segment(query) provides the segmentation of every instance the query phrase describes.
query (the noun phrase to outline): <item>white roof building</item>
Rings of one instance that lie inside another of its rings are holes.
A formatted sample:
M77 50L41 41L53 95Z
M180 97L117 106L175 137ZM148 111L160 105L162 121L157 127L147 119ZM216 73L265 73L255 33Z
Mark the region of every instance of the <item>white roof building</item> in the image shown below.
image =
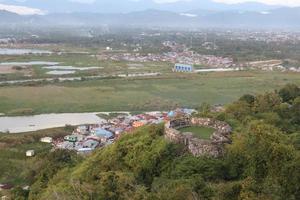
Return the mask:
M31 157L35 155L35 151L33 150L28 150L27 152L26 150L26 155L27 157Z
M46 143L52 143L53 141L54 140L50 137L44 137L40 139L41 142Z

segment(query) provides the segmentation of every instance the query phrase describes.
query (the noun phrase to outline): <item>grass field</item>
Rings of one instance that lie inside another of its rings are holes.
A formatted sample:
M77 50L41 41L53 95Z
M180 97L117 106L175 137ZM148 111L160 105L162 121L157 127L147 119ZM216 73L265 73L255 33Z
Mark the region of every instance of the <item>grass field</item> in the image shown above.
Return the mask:
M195 74L173 74L162 77L151 78L119 79L107 79L46 85L30 86L10 86L0 87L0 113L12 113L16 114L15 110L32 109L34 113L48 113L104 111L135 111L158 110L165 110L179 106L197 107L204 102L212 104L223 104L231 102L235 100L242 95L248 93L260 93L278 88L288 83L294 83L300 85L300 77L298 73L267 72L255 71L245 71L243 72L227 72Z
M214 133L215 129L207 127L193 126L189 126L191 127L187 127L179 129L179 131L184 132L189 132L194 133L192 134L198 138L203 139L210 139L210 136Z
M94 56L89 54L70 54L66 54L36 55L25 55L11 56L0 55L0 62L21 62L40 61L55 62L59 62L58 66L59 65L65 66L84 67L100 67L99 69L79 71L79 70L74 74L69 75L67 76L80 76L103 75L107 75L126 74L135 73L156 72L167 73L171 72L171 68L172 64L163 62L150 62L140 63L136 62L116 61L109 61L101 60ZM33 71L30 78L40 78L53 77L57 77L59 76L45 74L52 70L43 69L44 65L38 65L29 67L27 68ZM21 73L13 73L11 74L0 74L0 80L9 80L28 79L28 77Z

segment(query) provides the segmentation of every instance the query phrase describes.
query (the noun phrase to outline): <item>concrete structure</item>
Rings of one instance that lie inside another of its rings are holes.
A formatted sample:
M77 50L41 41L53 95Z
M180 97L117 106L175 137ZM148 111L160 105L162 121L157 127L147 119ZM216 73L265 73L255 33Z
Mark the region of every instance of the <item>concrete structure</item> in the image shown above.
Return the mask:
M33 150L30 150L26 151L26 156L29 157L33 157L35 155L35 151Z
M174 72L193 72L194 70L193 66L191 65L176 63L173 69Z
M205 118L192 118L184 117L179 119L174 119L170 121L165 124L165 138L173 142L178 143L184 144L189 151L195 156L199 156L206 155L214 157L220 157L224 152L224 144L231 142L230 138L231 128L229 125L224 122L218 121L213 119ZM201 139L197 138L191 133L182 133L176 129L178 129L189 126L202 126L214 128L216 131L214 132L209 140Z

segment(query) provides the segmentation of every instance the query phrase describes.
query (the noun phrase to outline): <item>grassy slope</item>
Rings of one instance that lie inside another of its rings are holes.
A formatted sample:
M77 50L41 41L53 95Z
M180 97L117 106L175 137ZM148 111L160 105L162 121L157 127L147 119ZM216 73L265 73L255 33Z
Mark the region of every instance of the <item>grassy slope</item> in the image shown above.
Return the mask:
M209 184L202 183L198 185L202 180L200 176L207 181L212 181L223 177L221 170L222 166L221 161L204 157L200 158L194 157L184 151L182 146L173 144L165 140L163 136L163 125L158 126L145 126L136 130L132 133L123 135L117 142L106 148L96 151L89 157L81 163L73 168L65 169L59 172L49 181L46 188L41 188L38 181L31 188L30 199L75 199L128 199L132 200L143 199L207 199L205 198L195 197L196 193L194 188L201 188L201 194L207 193L206 189Z
M14 185L17 184L23 186L30 183L30 178L32 171L38 168L41 164L39 160L41 160L39 157L46 153L51 149L51 145L49 144L39 142L39 138L46 136L58 137L63 136L70 133L71 130L64 128L54 128L35 132L31 132L23 134L0 134L0 167L1 171L0 176L0 183L10 183ZM28 150L35 150L36 156L32 158L27 158L24 153Z
M85 193L87 192L85 186L87 186L92 189L96 199L102 199L97 193L102 191L98 188L99 181L105 180L106 173L115 172L122 176L126 181L119 186L124 188L123 184L133 184L129 187L125 186L126 188L130 190L138 184L136 180L134 180L133 175L137 180L140 175L146 173L151 177L153 173L158 173L159 169L159 163L165 155L168 150L169 145L162 137L162 126L151 126L141 128L131 134L126 134L114 144L106 148L96 151L81 164L77 166L69 172L64 171L53 178L48 185L47 189L43 191L38 188L32 188L40 193L38 199L52 199L59 198L78 199L78 194L74 193L73 189L77 190L82 192L80 199L87 199ZM76 182L79 180L82 180L82 184ZM116 182L116 186L118 181L122 182L122 178Z
M194 75L175 75L164 77L157 79L112 79L67 83L62 84L31 87L22 86L4 87L0 87L0 111L5 113L17 109L32 108L35 113L64 112L105 111L114 111L131 110L129 111L168 109L177 105L188 106L198 106L203 102L207 102L213 104L230 102L245 93L259 93L277 88L287 83L291 83L300 84L299 74L295 73L263 72L231 72L227 73L213 73Z

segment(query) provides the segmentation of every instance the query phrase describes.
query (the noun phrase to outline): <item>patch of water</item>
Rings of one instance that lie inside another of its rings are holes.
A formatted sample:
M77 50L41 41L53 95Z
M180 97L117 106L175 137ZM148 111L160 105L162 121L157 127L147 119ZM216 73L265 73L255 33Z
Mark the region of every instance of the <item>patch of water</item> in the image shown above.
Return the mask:
M0 66L26 66L41 65L49 65L47 66L58 65L59 63L60 62L56 62L40 61L31 61L29 62L4 62L0 63Z
M75 71L66 71L52 70L54 71L50 71L45 74L52 75L62 75L73 74L77 72Z
M18 55L35 54L51 54L52 52L50 51L34 49L16 49L4 48L0 48L0 55Z
M104 67L82 67L66 66L46 66L48 67L43 67L44 69L57 70L78 70L82 71L86 70L101 69Z
M199 69L194 71L197 72L222 72L233 71L237 71L240 69L234 68L208 68L206 69Z
M97 116L98 113L64 113L62 114L46 114L30 116L10 117L0 117L0 132L4 132L17 133L33 131L51 128L58 127L62 127L66 125L66 124L70 125L93 124L101 123L105 120Z

